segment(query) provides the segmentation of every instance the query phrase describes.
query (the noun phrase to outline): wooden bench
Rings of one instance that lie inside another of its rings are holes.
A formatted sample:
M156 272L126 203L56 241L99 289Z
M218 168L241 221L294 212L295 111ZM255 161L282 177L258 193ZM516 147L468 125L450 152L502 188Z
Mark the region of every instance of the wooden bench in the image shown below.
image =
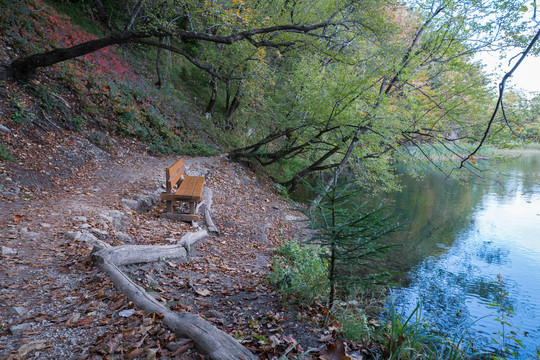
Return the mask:
M203 200L202 196L202 192L204 181L204 177L196 176L188 176L184 174L185 169L183 163L183 159L181 159L172 166L166 169L166 191L160 194L160 198L166 201L167 207L166 213L162 215L163 217L176 220L189 221L198 221L200 217L196 213L196 205ZM173 201L189 202L189 213L173 213Z

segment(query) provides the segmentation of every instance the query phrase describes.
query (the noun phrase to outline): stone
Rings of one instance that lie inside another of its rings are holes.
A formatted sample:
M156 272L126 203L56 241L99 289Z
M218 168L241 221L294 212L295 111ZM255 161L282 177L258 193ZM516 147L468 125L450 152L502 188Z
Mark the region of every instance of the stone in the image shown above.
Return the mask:
M30 231L29 232L28 228L22 228L20 233L24 238L32 240L38 240L41 236L39 233Z
M75 222L87 222L87 218L84 216L76 216L72 218L72 221Z
M123 205L126 210L137 210L138 206L138 201L129 199L121 199L121 201Z
M10 199L16 199L18 198L18 194L10 191L2 191L0 194L1 195Z
M75 240L78 240L93 243L98 241L98 239L88 231L83 231L79 238Z
M117 239L123 242L132 242L132 238L128 234L121 232L116 232L115 236L116 234Z
M1 247L2 255L5 256L15 255L17 254L17 250L10 247L4 246Z
M20 306L16 306L11 308L7 311L7 315L12 316L18 316L16 317L24 316L28 311L28 309L24 307Z
M68 232L67 234L69 238L73 239L74 240L87 242L91 244L93 244L100 243L99 239L98 239L88 231L84 231Z
M290 215L286 215L285 218L286 221L296 221L300 220L300 218L296 216Z
M94 234L98 236L105 236L109 235L109 232L107 231L96 228L91 228L89 231Z
M131 316L135 313L135 309L127 309L119 312L119 316L124 317L129 317Z
M106 214L100 214L99 216L105 221L112 224L113 220L114 219Z
M165 347L169 350L174 353L182 347L188 344L193 341L190 339L177 339L177 340L167 343Z
M186 173L191 176L201 176L206 178L206 179L210 178L211 174L211 170L201 164L192 164L188 166L185 166L186 170Z
M216 310L210 310L206 312L206 317L221 319L223 319L225 318L224 314Z
M117 210L109 210L100 215L104 218L108 218L112 219L109 221L112 225L114 229L118 230L122 230L126 228L128 226L129 222L129 217L123 213ZM104 217L101 215L105 215L105 217Z
M19 335L32 329L32 324L30 323L21 323L23 324L14 325L9 328L10 332L14 335Z
M10 133L12 130L1 124L0 125L0 131L6 133Z
M147 211L157 206L161 200L160 195L164 190L164 186L160 186L151 193L139 196L137 202L138 204L136 210L142 213Z
M51 224L45 223L40 223L40 226L44 228L51 228Z
M91 225L87 223L83 223L85 224L82 224L78 227L81 229L87 229L91 228Z

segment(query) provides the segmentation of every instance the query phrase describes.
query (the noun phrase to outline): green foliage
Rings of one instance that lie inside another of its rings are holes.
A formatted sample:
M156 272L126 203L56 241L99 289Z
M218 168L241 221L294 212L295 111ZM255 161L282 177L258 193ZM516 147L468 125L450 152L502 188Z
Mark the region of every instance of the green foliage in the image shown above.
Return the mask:
M15 94L15 99L11 99L10 102L12 112L10 117L14 121L19 124L27 124L32 122L34 117L33 112L29 108L22 100L22 98L18 98Z
M41 82L31 83L28 88L35 98L35 105L71 130L77 130L93 121L108 131L135 138L148 143L152 150L161 153L174 153L194 155L214 155L219 152L202 130L204 124L199 121L200 114L189 108L189 103L181 100L184 94L184 88L179 92L173 87L160 92L151 82L135 74L133 67L119 49L106 48L73 61L68 61L46 70L49 76L59 80L55 83ZM91 11L86 4L73 4L67 1L56 1L54 5L70 14L72 18L60 14L41 0L26 0L15 2L1 1L0 28L2 43L20 54L44 51L59 47L66 47L97 38L95 34L100 33L95 20L89 21L87 16ZM20 123L30 122L33 117L32 104L25 99L17 99L14 94L11 101L13 110L12 119ZM152 59L145 47L133 47L139 54L133 61L151 64ZM105 2L105 7L118 15L125 2ZM75 21L95 33L88 33L71 22ZM73 108L73 100L65 96L66 92L77 99ZM103 140L97 138L92 140L109 147ZM112 21L121 20L121 15Z
M272 270L270 277L270 281L275 284L278 289L286 294L297 296L300 300L310 303L325 298L329 287L327 269L327 261L321 257L321 248L315 245L303 244L293 241L282 244L277 250L277 255L273 258Z
M520 348L524 348L522 341L517 338L520 329L516 327L510 322L514 311L508 300L509 293L504 289L504 285L502 281L502 276L499 275L496 284L499 288L498 292L497 299L487 305L491 307L497 311L497 315L495 321L501 325L501 329L495 333L496 337L492 337L492 341L498 346L497 353L490 358L499 360L511 358L519 358L517 350Z
M338 182L337 176L334 176L333 181L328 188L323 184L319 184L314 192L322 196L320 201L312 203L314 210L302 210L310 218L310 228L315 229L315 236L309 241L325 249L323 256L327 260L330 291L328 299L329 307L332 308L336 296L336 290L346 294L347 289L357 285L364 286L381 283L391 275L376 268L376 262L394 246L384 240L384 236L395 230L398 226L388 214L384 208L370 209L365 203L359 205L353 202L358 198L358 190L353 190L351 182L342 184Z
M13 159L13 153L9 148L7 145L0 145L0 161L12 161Z

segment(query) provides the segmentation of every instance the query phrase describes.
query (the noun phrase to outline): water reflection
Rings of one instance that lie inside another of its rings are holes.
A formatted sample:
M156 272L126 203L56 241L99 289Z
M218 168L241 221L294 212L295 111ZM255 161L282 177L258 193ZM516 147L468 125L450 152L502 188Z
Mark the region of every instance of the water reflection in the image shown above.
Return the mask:
M540 307L537 300L540 296L540 156L524 156L515 161L493 164L493 169L497 171L499 183L478 180L472 185L464 186L454 181L444 181L437 173L418 183L408 177L404 179L404 192L393 194L398 212L402 214L402 220L411 224L395 237L401 244L400 250L388 259L391 268L407 271L400 288L395 290L397 304L412 310L418 300L423 300L424 316L445 331L454 332L460 327L484 339L497 338L496 332L501 330L500 324L491 315L497 315L497 308L488 304L494 302L514 311L510 323L519 329L520 337L527 349L520 352L520 358L531 358L540 342ZM500 275L502 283L496 281ZM509 296L502 296L507 291Z

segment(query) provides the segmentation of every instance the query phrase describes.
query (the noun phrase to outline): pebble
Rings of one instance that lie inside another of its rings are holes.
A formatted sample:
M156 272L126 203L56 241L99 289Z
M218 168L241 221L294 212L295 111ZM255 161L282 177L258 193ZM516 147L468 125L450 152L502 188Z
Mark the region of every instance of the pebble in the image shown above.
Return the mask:
M1 124L0 125L0 131L6 133L10 133L12 130Z
M23 324L14 325L9 328L11 333L14 335L18 335L30 330L32 326L32 324L30 323L21 323Z
M87 223L83 223L85 224L82 224L78 227L81 229L87 229L91 228L91 225Z
M76 216L72 218L72 221L75 222L87 222L87 218L84 216Z
M11 308L7 311L7 315L12 316L21 316L25 315L28 311L28 309L24 307L20 306L16 306Z
M51 228L51 224L45 223L41 223L40 226L44 228Z
M36 240L40 238L41 236L39 233L35 232L29 231L27 227L25 227L20 230L21 235L24 237L24 238L32 240Z
M116 235L117 239L123 242L131 242L132 240L131 236L128 235L128 234L121 232L116 232Z
M4 246L1 247L2 255L4 256L15 255L17 254L17 250L10 247Z
M135 312L135 310L133 309L126 309L128 310L124 310L119 312L119 316L124 317L128 317L132 316Z
M94 233L92 234L107 236L109 234L108 231L102 230L97 228L94 228L90 229L90 232Z

